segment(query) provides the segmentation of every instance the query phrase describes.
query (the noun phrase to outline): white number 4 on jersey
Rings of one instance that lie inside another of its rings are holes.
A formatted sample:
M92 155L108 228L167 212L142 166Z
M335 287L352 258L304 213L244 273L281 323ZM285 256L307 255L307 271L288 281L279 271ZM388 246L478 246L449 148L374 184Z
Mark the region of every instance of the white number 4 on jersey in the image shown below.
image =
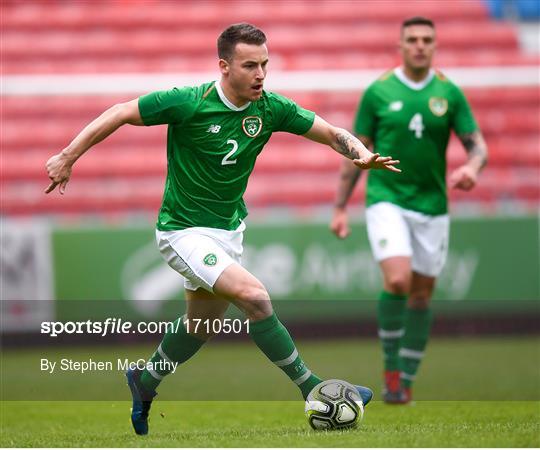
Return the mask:
M414 132L415 133L415 137L419 139L422 138L423 131L425 127L423 123L423 119L421 113L417 113L412 116L410 123L409 121L408 129Z

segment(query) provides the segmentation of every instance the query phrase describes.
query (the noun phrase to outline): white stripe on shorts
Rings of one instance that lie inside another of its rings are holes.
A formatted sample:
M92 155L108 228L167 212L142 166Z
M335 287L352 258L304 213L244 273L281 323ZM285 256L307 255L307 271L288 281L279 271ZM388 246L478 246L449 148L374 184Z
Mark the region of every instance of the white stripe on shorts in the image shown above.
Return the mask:
M298 352L296 348L295 348L291 355L288 357L284 359L276 361L274 361L274 364L280 367L286 366L290 364L295 361L298 356Z
M414 359L420 360L424 357L424 352L418 351L411 349L405 348L401 348L399 351L399 357Z

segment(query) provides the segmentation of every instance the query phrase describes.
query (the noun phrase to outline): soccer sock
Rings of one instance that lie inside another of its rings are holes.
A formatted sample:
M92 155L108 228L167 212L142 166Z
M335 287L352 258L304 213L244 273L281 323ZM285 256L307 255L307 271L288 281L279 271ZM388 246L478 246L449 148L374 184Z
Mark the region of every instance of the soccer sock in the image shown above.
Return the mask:
M175 321L172 327L168 327L163 339L157 349L148 361L154 363L152 368L145 368L142 373L140 380L143 387L151 392L155 390L162 380L164 376L168 375L172 370L171 363L173 362L181 364L193 356L205 342L205 341L191 335L187 333L183 321L184 315Z
M288 331L278 319L274 312L272 315L262 320L250 323L250 334L255 343L268 358L277 366L286 373L289 378L299 387L305 399L314 386L322 381L308 369L299 355L294 343Z
M398 354L400 345L400 341L404 334L404 321L406 301L406 296L382 291L379 298L377 311L378 325L378 334L382 344L384 359L384 369L390 371L399 371L399 358Z
M405 315L405 333L401 342L401 347L399 351L401 375L401 385L406 388L411 387L420 364L423 357L425 348L429 337L432 320L432 313L431 309L420 310L407 308Z

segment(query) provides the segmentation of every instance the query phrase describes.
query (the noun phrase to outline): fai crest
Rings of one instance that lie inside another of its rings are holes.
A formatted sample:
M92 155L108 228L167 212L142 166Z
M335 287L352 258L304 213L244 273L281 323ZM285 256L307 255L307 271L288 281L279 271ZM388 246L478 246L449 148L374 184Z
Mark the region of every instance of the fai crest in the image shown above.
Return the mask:
M248 116L243 119L242 124L242 128L246 135L253 138L257 136L260 132L262 128L262 119L257 116Z
M446 99L437 97L431 97L429 101L429 107L433 114L439 117L444 115L446 112L448 108L448 103Z
M208 253L203 259L204 264L208 266L215 266L217 263L217 257L215 254L211 253Z

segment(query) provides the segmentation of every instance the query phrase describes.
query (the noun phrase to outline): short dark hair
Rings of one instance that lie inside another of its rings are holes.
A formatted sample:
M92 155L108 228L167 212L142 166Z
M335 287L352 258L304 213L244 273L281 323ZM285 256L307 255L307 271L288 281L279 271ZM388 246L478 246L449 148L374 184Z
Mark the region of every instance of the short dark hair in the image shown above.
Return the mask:
M248 23L237 23L230 26L224 30L218 38L217 43L218 57L228 61L232 58L236 44L241 43L260 45L264 44L266 41L266 37L262 30Z
M403 21L402 26L402 30L407 27L414 25L425 25L429 26L434 29L435 27L433 21L427 18L420 16L417 16L410 18Z

